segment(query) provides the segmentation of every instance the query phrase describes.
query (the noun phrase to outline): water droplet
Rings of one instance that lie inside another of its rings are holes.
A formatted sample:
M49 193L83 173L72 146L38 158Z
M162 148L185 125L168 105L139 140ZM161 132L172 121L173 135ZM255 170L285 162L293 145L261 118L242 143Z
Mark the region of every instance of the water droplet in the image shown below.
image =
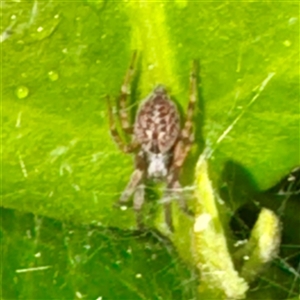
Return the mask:
M293 17L291 18L290 18L288 22L290 26L291 25L295 25L293 24L297 23L298 19L299 18Z
M56 19L60 18L59 17L59 14L57 14L53 17Z
M12 20L16 19L16 15L12 15L11 18Z
M29 93L29 89L25 86L19 86L16 90L15 92L18 98L21 99L25 98L27 97Z
M40 26L40 27L37 28L37 32L40 32L44 30L44 28Z
M51 70L51 71L48 72L48 76L51 81L55 81L58 80L59 76L57 72Z
M285 40L283 43L284 46L289 47L291 46L291 42L289 40Z
M150 70L154 69L154 64L150 64L149 66L148 64L148 70Z

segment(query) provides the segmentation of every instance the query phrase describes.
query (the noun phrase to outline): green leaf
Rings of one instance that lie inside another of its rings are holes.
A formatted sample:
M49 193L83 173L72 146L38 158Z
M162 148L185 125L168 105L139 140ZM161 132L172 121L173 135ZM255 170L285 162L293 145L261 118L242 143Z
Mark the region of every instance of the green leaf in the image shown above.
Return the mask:
M3 51L3 125L4 147L3 159L4 189L3 205L58 217L89 221L97 221L118 226L135 226L131 212L124 213L126 217L111 208L126 185L133 167L130 158L117 150L109 135L105 99L106 94L117 97L133 48L140 50L141 58L136 87L132 101L136 102L147 95L158 81L165 84L184 111L187 103L189 74L191 61L196 58L200 59L201 86L199 100L199 111L195 119L197 142L200 146L202 139L213 152L213 173L217 179L227 160L233 160L243 165L260 188L270 187L299 162L299 124L298 89L299 83L298 40L299 32L297 3L229 3L171 2L162 4L143 2L81 2L77 3L39 2L11 2L3 5L2 43ZM221 135L232 125L234 125L221 142L217 143ZM259 96L249 105L255 95ZM268 84L261 84L268 78ZM237 123L233 121L241 115Z
M58 219L129 229L136 228L133 210L122 211L112 208L126 185L133 170L132 158L120 152L110 138L105 98L107 94L117 99L133 50L137 49L140 56L129 102L133 117L139 103L159 83L164 84L184 115L189 97L189 75L192 61L197 58L200 63L199 103L195 116L196 141L182 174L182 185L192 185L196 158L204 148L211 154L211 178L222 187L224 183L223 172L229 162L241 166L249 176L256 191L269 189L294 167L300 164L299 105L299 2L206 2L184 1L165 2L131 1L88 1L79 2L35 1L14 1L1 3L2 107L3 160L2 167L2 206L30 212ZM148 227L161 227L161 206L155 201L147 201L144 213ZM175 209L174 217L178 235L175 239L182 249L186 248L185 238L190 222ZM148 200L158 200L157 191L149 187Z

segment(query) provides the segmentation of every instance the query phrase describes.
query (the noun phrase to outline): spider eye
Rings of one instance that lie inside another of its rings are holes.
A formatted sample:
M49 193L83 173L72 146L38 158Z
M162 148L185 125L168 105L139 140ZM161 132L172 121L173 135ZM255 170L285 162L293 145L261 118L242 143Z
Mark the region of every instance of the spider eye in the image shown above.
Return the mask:
M163 85L159 85L155 87L154 92L154 93L158 94L163 93L161 94L166 93L166 90L164 86Z

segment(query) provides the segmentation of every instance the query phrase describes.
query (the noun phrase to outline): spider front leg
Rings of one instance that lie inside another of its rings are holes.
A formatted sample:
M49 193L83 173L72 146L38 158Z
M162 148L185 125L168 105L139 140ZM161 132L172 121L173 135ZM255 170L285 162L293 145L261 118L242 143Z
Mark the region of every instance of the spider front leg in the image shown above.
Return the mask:
M124 78L123 83L121 87L121 94L119 98L119 105L120 109L119 112L122 129L127 133L132 134L133 130L133 129L130 123L130 119L126 102L127 99L130 94L130 85L134 72L134 68L137 55L137 51L134 51L132 57L130 65L128 69Z
M130 153L134 152L137 146L137 144L133 142L129 144L125 143L121 137L116 127L116 126L111 105L108 95L107 97L108 114L109 120L109 127L111 135L115 143L118 145L119 149L125 153Z
M132 135L133 131L130 121L128 110L126 106L126 102L127 98L130 93L130 85L134 71L134 66L136 59L137 53L136 50L133 54L130 65L126 73L123 83L121 87L121 93L119 97L119 103L117 103L118 112L117 116L119 117L120 124L124 135L128 134ZM126 144L117 130L113 114L113 112L109 97L107 97L108 114L109 118L110 127L110 131L113 139L122 151L126 153L131 153L135 151L138 146L136 142L131 142L130 144Z
M174 174L178 173L178 171L182 166L187 156L194 141L193 123L193 119L196 102L198 96L197 89L197 75L196 77L197 69L197 64L195 60L193 63L192 71L190 75L190 94L185 123L182 130L181 129L180 137L174 149L173 165L172 167Z
M173 161L171 165L167 182L167 188L174 194L179 197L178 201L180 208L188 215L192 216L193 214L188 208L183 194L181 186L179 182L179 175L180 171L189 152L194 141L193 124L193 118L197 97L197 78L196 74L197 70L197 64L194 60L190 79L190 94L188 107L186 116L186 120L180 134L180 137L175 146L173 154ZM165 216L166 220L170 220L169 212L171 213L169 207L165 211Z

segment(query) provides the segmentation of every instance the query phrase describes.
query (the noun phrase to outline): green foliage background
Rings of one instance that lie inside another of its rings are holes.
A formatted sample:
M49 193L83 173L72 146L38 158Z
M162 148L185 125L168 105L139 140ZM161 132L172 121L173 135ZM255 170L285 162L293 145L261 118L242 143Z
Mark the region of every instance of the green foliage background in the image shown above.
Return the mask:
M199 88L199 106L195 120L197 142L183 172L183 184L192 184L194 160L204 147L203 142L214 151L211 161L212 178L222 186L222 172L226 162L233 161L242 166L250 176L257 191L267 189L276 183L294 167L300 164L299 121L299 2L204 2L182 1L159 2L83 1L76 2L22 1L1 3L2 60L2 132L3 136L2 173L2 206L64 220L127 229L135 228L134 216L131 210L123 212L111 208L126 185L133 168L131 158L120 152L113 143L109 134L105 98L107 94L117 98L133 49L138 49L141 57L132 101L134 108L139 101L146 96L157 83L164 83L184 112L189 94L188 86L190 68L192 59L199 59L201 84ZM275 74L251 106L247 106L270 73ZM215 144L221 135L243 111L241 118L221 143ZM150 215L147 222L152 226L154 217Z

